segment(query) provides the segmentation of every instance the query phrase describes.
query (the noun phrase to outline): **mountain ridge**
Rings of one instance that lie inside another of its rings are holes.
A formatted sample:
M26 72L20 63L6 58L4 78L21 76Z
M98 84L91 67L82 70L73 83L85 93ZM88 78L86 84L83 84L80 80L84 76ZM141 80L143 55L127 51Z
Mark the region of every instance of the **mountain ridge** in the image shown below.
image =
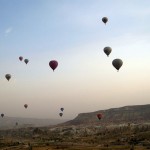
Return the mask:
M139 123L150 122L150 104L147 104L143 105L132 105L115 108L110 108L110 109L94 111L95 112L82 113L78 114L78 116L72 120L68 121L62 124L65 125L74 125L95 124L99 124L99 123L107 125L108 124L116 124L129 123L127 122L134 123ZM102 113L103 116L101 120L99 121L96 115L99 113Z

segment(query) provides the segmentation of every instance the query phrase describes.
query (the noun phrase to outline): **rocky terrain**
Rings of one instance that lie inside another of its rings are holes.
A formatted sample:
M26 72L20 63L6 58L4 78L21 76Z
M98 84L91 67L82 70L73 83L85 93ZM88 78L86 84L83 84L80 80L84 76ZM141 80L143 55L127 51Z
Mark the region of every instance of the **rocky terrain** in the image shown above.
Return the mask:
M51 127L45 127L35 128L35 127L6 130L0 130L0 149L6 150L10 149L15 150L19 149L20 150L53 150L57 149L64 150L85 150L83 149L92 150L103 150L107 149L112 150L118 149L119 150L143 150L150 149L150 124L123 124L125 125L107 126L100 126L102 125L97 126L93 125L94 126L88 125L73 126Z
M44 127L23 127L4 130L0 130L0 149L7 150L57 150L55 149L64 150L118 150L145 150L150 149L150 126L149 117L150 105L143 105L141 106L127 106L119 108L114 108L106 110L98 111L90 113L79 114L74 120L68 121L64 123L56 125ZM103 113L103 117L100 121L96 116L97 113Z
M74 119L65 123L64 125L73 125L90 124L100 124L98 123L105 125L117 124L132 123L136 123L134 124L141 123L150 122L150 104L146 105L142 105L126 106L118 108L113 108L105 110L101 110L93 112L87 113L82 113L80 114ZM99 121L97 118L97 114L100 113L103 115L103 116L101 120Z

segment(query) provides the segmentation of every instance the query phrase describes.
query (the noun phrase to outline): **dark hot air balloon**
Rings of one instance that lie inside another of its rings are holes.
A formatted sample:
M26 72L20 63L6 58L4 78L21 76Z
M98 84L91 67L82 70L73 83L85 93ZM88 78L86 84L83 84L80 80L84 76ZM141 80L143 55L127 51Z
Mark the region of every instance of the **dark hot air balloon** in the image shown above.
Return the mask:
M4 116L3 112L1 115L2 119Z
M24 104L24 106L27 110L28 105L26 104Z
M120 59L115 59L112 61L112 65L119 71L119 70L123 64L123 61Z
M64 111L64 108L60 108L61 111Z
M22 55L21 57L20 55L19 60L22 61L23 59Z
M59 113L60 117L64 116L63 115L63 113Z
M30 60L26 59L23 61L27 64L29 61Z
M100 112L98 115L97 113L97 117L100 121L102 118L102 114Z
M8 81L11 79L11 75L10 74L6 74L5 77Z
M102 20L105 24L108 22L108 18L107 17L103 17Z
M57 68L58 64L59 63L55 60L51 60L49 63L49 65L53 70L53 71Z
M108 56L110 55L108 54L110 54L112 50L111 47L106 47L103 49L105 54Z

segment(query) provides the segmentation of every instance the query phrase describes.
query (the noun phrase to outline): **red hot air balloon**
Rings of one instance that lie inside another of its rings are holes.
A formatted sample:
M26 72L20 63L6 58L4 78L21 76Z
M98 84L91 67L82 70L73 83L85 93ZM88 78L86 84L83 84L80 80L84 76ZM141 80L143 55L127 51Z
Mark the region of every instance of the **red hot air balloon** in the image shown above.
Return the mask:
M101 114L97 114L97 118L100 120L102 119L102 114L100 113Z
M28 105L26 104L24 104L24 106L27 110Z
M22 55L21 57L20 55L19 60L22 61L23 59Z
M58 64L59 63L55 60L51 60L49 63L49 65L53 70L53 71L57 68Z

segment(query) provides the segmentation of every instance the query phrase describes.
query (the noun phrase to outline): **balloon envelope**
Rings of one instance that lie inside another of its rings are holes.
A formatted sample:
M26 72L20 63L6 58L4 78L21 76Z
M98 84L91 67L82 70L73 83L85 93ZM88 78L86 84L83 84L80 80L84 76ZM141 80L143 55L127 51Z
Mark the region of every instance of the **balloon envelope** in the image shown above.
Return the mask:
M10 74L6 74L5 77L8 81L10 80L11 76Z
M19 60L22 61L23 59L22 55L21 57L20 55Z
M26 104L23 106L26 108L29 106Z
M123 61L120 59L115 59L112 61L112 65L118 70L120 69L123 64Z
M49 63L49 65L53 70L53 71L57 68L58 64L59 63L55 60L51 60Z
M2 119L4 116L3 112L1 115Z
M63 115L63 113L59 113L60 117L64 116Z
M29 61L30 60L26 59L23 61L27 64Z
M105 24L108 22L108 18L107 17L103 17L102 20Z
M61 111L65 110L63 109L65 108L60 108Z
M106 47L103 49L105 54L108 56L110 55L108 54L110 54L112 50L111 47Z
M97 117L100 121L102 117L102 116L101 112L100 114L97 114Z

